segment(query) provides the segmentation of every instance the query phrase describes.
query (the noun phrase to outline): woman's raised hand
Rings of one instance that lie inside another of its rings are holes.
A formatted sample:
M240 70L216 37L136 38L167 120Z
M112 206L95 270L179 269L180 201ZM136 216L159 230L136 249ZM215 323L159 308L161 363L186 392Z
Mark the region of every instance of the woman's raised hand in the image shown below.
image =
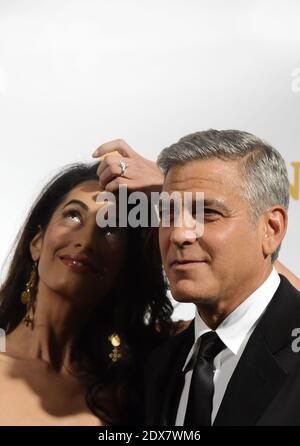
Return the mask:
M123 139L116 139L103 144L96 149L92 156L101 160L97 173L99 176L100 187L107 191L114 192L118 190L119 185L126 184L129 190L136 190L148 193L154 191L161 191L163 180L163 175L155 162L146 159L133 150Z

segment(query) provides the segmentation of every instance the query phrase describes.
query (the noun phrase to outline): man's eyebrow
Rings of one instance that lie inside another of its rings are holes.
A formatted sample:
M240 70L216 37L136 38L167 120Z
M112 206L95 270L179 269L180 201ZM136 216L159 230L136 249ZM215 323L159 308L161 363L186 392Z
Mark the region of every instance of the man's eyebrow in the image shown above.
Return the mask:
M206 197L203 201L204 206L217 206L217 207L225 210L228 211L228 207L220 200L218 200L215 198L210 198L206 199ZM159 204L159 210L163 209L162 208L162 202L160 199ZM171 209L174 208L174 204L172 200L170 203L170 207ZM195 203L197 199L193 199L192 202Z
M88 207L85 203L80 200L76 199L73 199L69 201L63 208L63 209L67 206L71 204L76 204L80 206L85 210L88 211L89 208Z
M228 211L228 207L222 201L215 199L204 199L204 206L208 206L207 207L211 206L215 206L222 209L226 211Z

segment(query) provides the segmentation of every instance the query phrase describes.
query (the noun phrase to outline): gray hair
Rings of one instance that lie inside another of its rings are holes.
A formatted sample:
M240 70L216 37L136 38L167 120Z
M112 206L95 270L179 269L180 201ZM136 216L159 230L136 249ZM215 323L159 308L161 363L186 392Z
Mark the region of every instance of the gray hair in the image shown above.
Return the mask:
M182 138L176 143L164 149L160 154L157 161L158 165L165 175L173 165L183 164L192 161L217 158L225 161L240 160L240 166L242 170L242 188L243 196L249 201L252 221L256 222L260 215L273 205L282 205L287 211L289 203L289 184L287 171L285 163L279 152L269 144L249 133L236 130L217 130L211 129L206 131L196 132ZM280 245L271 257L274 262L278 256Z

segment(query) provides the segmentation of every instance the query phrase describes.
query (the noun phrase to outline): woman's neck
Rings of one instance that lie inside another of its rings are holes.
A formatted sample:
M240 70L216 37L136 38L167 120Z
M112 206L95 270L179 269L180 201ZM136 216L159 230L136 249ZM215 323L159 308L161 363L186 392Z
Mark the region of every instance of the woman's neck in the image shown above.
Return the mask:
M76 342L90 313L70 300L61 296L50 290L40 282L37 294L33 328L25 325L23 320L11 334L7 336L7 353L21 358L32 359L38 359L46 362L57 371L70 371L72 368L72 354L75 342Z

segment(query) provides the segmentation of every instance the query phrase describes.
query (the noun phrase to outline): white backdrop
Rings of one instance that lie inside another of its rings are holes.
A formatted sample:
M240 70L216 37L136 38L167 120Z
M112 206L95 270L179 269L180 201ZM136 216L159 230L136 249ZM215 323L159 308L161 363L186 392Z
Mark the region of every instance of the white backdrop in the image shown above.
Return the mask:
M279 259L299 276L300 270L298 259L300 205L299 200L299 177L300 157L299 151L300 129L300 2L296 0L226 0L102 0L0 0L0 179L1 201L0 240L0 266L4 262L6 255L29 206L43 184L64 164L76 161L89 161L91 152L100 144L120 136L148 158L155 159L162 148L188 133L209 128L235 128L252 132L267 140L281 151L288 165L292 190L289 229Z

